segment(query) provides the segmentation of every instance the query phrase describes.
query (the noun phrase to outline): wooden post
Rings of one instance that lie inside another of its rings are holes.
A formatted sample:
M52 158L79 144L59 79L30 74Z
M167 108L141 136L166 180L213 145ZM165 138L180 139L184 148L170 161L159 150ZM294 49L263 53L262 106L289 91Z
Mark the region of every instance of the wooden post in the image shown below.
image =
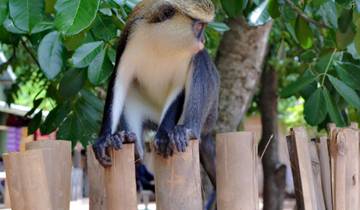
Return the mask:
M159 155L155 154L155 163L154 163L156 195L157 210L202 210L201 184L200 173L199 146L198 140L189 141L189 145L185 153L175 153L172 157L164 158Z
M335 162L334 166L335 174L334 178L335 178L334 188L335 192L334 197L334 210L353 209L359 209L359 192L360 194L359 185L359 134L356 130L349 128L340 129L336 137L336 150L334 154L333 154Z
M217 167L216 165L217 181L217 204L219 210L255 210L259 209L258 205L259 201L258 197L257 170L257 145L255 142L253 134L249 132L241 132L237 133L226 133L217 135L216 144L216 151L217 155L216 159Z
M108 168L105 168L105 178L106 196L107 210L136 210L137 208L136 178L135 175L135 161L134 144L125 144L121 150L117 151L111 150L112 166Z
M319 141L317 144L317 148L319 156L321 173L322 185L322 191L324 196L325 204L327 210L333 210L332 201L332 189L331 174L330 163L330 159L329 155L330 155L328 147L328 138L326 137L320 137Z
M309 141L309 146L311 158L311 163L314 179L314 186L316 195L318 195L317 204L317 210L326 210L324 199L324 196L322 190L323 189L322 184L321 176L320 161L316 146L316 142L315 141L311 141L310 143Z
M12 210L56 210L52 207L51 200L50 191L46 167L45 163L46 159L51 158L53 151L52 149L48 149L44 150L37 150L20 153L13 153L4 155L4 160L7 176Z
M295 192L297 201L297 205L298 209L303 210L317 210L317 197L316 192L314 186L314 177L312 172L310 155L309 148L309 139L305 129L303 128L295 128L291 130L291 134L288 140L288 145L289 151L292 170L294 178L295 186Z
M105 170L103 166L101 166L97 159L96 160L91 144L87 149L87 160L89 187L89 204L90 210L107 210L106 196L105 181Z
M27 151L31 150L35 150L52 149L52 153L44 161L46 171L47 181L49 185L51 202L54 210L69 210L70 205L71 191L71 172L72 168L71 151L71 142L67 141L53 140L44 140L40 141L36 141L28 143L25 146Z

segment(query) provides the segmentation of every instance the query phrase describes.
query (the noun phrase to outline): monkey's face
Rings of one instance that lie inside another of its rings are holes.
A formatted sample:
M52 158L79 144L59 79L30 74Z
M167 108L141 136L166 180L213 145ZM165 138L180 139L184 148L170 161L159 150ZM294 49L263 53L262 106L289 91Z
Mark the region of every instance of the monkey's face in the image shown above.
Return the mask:
M205 40L205 34L206 22L192 18L185 14L180 12L176 9L170 5L165 4L156 9L150 16L145 19L145 25L143 35L147 37L149 42L153 44L156 48L162 52L173 53L177 52L180 53L195 54L200 51L204 48Z

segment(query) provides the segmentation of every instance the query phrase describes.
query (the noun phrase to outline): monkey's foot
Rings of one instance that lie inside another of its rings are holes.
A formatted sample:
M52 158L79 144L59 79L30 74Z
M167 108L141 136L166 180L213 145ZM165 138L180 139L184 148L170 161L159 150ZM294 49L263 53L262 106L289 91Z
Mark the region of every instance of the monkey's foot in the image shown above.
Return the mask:
M189 140L193 137L191 129L189 129L185 127L182 125L178 125L169 133L170 143L170 144L172 148L176 148L178 152L185 152L188 145Z
M173 149L170 144L170 140L168 136L167 132L163 131L158 131L158 133L156 134L154 143L155 149L156 150L158 154L162 155L163 157L167 157L172 155L173 153Z
M112 164L111 158L108 150L112 148L116 150L120 150L123 146L123 144L128 143L134 143L136 140L136 136L134 133L125 131L121 131L114 134L105 136L99 137L92 147L94 151L95 156L99 163L105 167L108 167L112 165Z

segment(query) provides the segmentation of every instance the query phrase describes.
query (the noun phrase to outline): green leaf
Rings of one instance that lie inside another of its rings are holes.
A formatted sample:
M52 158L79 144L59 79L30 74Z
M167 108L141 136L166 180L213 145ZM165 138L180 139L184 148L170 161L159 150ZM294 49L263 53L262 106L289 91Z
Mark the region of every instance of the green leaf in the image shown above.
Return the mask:
M94 23L92 26L92 31L96 38L103 40L108 41L115 38L117 33L117 28L113 21L112 17L107 16L103 15L98 15L94 22Z
M41 21L43 22L38 22L40 23L36 24L32 30L32 32L33 34L45 31L53 28L53 23L51 22Z
M11 19L6 19L3 24L4 28L9 32L16 34L25 34L25 32L16 27Z
M5 29L1 24L0 26L0 42L6 44L13 44L17 43L17 42L19 38L19 36L15 34L12 34Z
M28 134L30 135L35 133L35 132L40 126L42 119L42 111L39 111L32 119L29 124L28 127Z
M8 16L8 0L1 0L0 3L0 25L2 25L2 24Z
M66 99L70 98L79 93L79 92L82 88L84 85L86 77L85 76L85 71L82 69L71 69L66 72L60 83L59 92L62 97Z
M355 48L359 55L360 53L360 30L358 30L355 35L354 40L354 42Z
M343 33L340 31L336 31L336 40L337 48L340 49L346 49L348 45L352 43L354 39L355 35L355 33L352 28L353 27L348 27L347 31L344 33Z
M338 27L337 20L337 10L335 2L327 0L324 4L321 5L319 11L318 9L318 13L322 18L325 24L335 29Z
M107 58L106 53L106 49L102 49L101 51L95 58L89 66L88 73L88 78L91 83L95 85L99 85L101 84L107 80L111 74L113 68L111 63L109 59Z
M83 68L88 66L92 61L99 53L103 47L103 42L101 41L96 41L98 42L93 42L84 44L77 49L74 54L72 58L73 63L75 67L79 68Z
M100 0L58 0L55 6L57 13L55 20L55 24L58 29L63 32L67 35L74 35L79 33L83 30L90 26L94 20L99 6Z
M295 30L296 36L299 41L302 48L307 49L311 48L313 45L313 34L309 25L306 21L299 16L296 21L295 28Z
M220 22L211 22L210 24L209 22L209 27L214 29L215 30L219 32L225 32L229 30L230 30L229 26L224 23Z
M338 27L340 32L345 33L346 33L348 29L351 25L352 24L353 14L352 9L344 9L341 14L338 20Z
M342 127L346 126L345 120L344 119L340 112L339 108L336 106L327 89L325 89L327 88L323 89L323 94L325 99L327 111L328 111L330 118L332 121L332 122L336 123L337 126Z
M360 66L352 64L353 63L336 63L335 68L340 79L352 88L358 90L360 90Z
M305 88L307 86L314 82L317 78L314 74L313 76L308 70L307 72L302 75L302 76L298 78L298 80L292 83L283 89L280 95L285 98L291 96Z
M357 12L360 12L360 0L355 0L356 8Z
M221 0L221 3L224 10L227 14L229 16L233 18L234 18L241 15L242 11L246 8L248 1L249 0Z
M345 83L330 75L328 75L328 77L330 81L339 94L351 105L358 109L360 109L360 98L354 90L345 84Z
M40 130L42 134L46 135L51 133L57 129L65 119L70 112L71 110L71 106L70 108L69 104L60 104L62 105L58 105L57 107L50 111L43 124L41 125Z
M304 115L305 119L310 125L315 126L323 122L326 117L327 112L324 108L326 105L325 99L321 88L318 88L311 96L306 102L304 106Z
M49 14L54 13L55 11L55 6L56 0L45 0L45 12Z
M48 79L54 79L60 72L62 68L63 64L63 47L60 36L57 32L51 32L44 37L39 46L38 53L38 58L42 71L44 72Z
M271 17L275 19L276 18L280 16L280 9L279 11L280 7L278 1L279 0L269 0L268 7L269 15L270 13Z
M35 26L39 22L43 20L44 5L44 1L42 0L9 0L9 9L10 15L16 26L18 28L23 31L27 32L31 32L32 30Z
M76 50L84 41L85 37L86 39L86 33L84 32L82 32L76 35L70 36L64 36L63 39L64 44L67 50L72 51Z
M311 3L314 7L318 8L327 1L325 0L312 0Z

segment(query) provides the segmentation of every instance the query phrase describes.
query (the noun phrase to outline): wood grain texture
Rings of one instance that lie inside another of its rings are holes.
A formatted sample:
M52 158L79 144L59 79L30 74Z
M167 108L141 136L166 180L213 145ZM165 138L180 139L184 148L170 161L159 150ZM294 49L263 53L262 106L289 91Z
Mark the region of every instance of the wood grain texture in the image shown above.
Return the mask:
M312 170L310 153L309 146L309 140L306 130L303 128L295 128L291 130L291 134L288 140L288 145L291 163L291 166L294 177L296 198L297 200L297 205L298 209L303 210L317 210L317 202L318 196L316 195L314 177Z
M217 160L216 158L217 165L216 169L217 177L217 202L219 210L254 210L258 209L258 195L257 170L257 146L254 140L253 134L249 132L240 132L238 133L226 133L217 135L216 144Z
M331 178L330 159L330 155L328 147L328 141L329 141L327 137L320 137L318 142L317 145L316 144L319 156L321 174L322 184L322 190L324 197L325 205L327 210L333 210L332 201L332 185Z
M96 160L91 144L87 149L87 163L88 169L89 191L89 204L90 210L107 210L106 196L105 181L105 170L103 166L101 166L97 159Z
M156 196L157 210L202 210L201 184L200 173L199 146L198 140L189 141L189 145L185 153L175 153L172 157L164 158L157 154L155 154L155 161L154 166L155 176Z
M112 166L105 169L105 180L106 198L107 210L137 210L137 199L136 186L135 167L134 144L125 144L122 149L118 151L112 150L110 152L112 160Z
M72 169L71 142L67 141L55 140L42 140L31 142L26 144L25 147L27 151L32 150L37 150L52 149L53 151L44 161L46 172L47 180L49 185L50 191L51 202L54 210L69 210L70 206L71 190L71 171Z
M47 171L45 164L45 160L51 157L54 151L51 149L45 149L43 150L35 150L22 153L13 153L4 155L5 171L6 169L10 197L12 210L55 210L52 206Z

